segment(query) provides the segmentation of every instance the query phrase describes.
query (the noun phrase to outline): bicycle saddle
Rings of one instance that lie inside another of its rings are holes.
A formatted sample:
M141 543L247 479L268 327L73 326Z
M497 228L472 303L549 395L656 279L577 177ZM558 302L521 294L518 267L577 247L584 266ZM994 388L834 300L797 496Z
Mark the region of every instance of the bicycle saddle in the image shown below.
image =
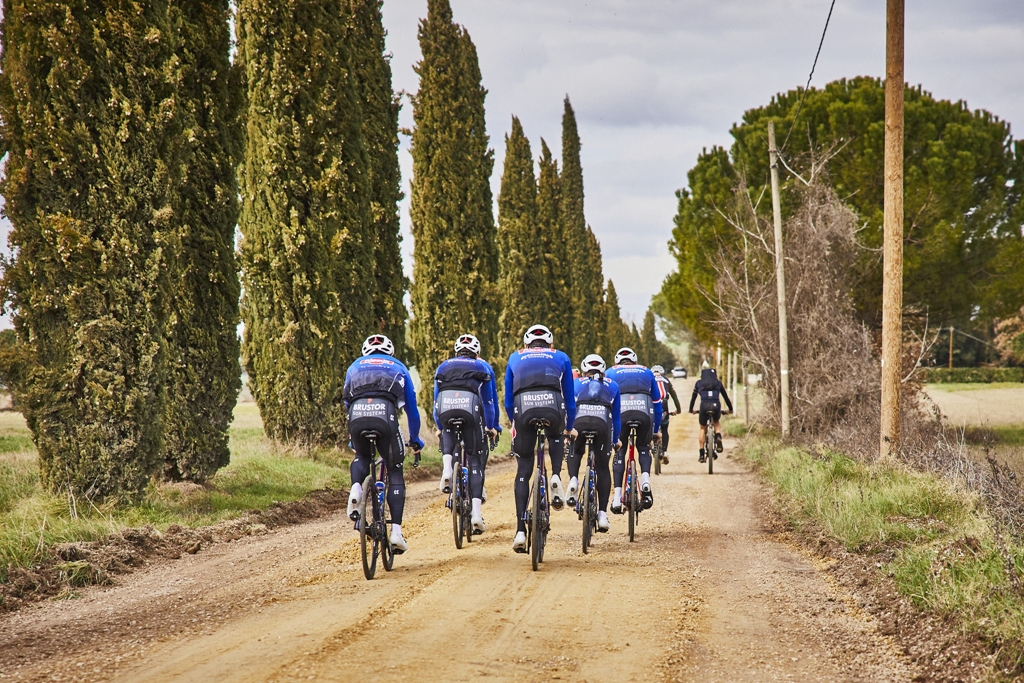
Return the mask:
M360 436L370 439L378 439L381 435L379 431L373 430L364 430L360 432Z
M550 423L547 419L536 418L529 421L529 425L535 428L540 428L549 427Z

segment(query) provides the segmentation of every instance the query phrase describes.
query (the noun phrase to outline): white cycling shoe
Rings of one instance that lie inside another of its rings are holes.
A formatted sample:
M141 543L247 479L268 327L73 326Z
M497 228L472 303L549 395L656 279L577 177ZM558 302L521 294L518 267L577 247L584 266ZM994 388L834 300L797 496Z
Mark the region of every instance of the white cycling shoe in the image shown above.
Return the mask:
M572 477L570 480L568 485L566 502L570 507L574 507L577 501L576 500L579 486L577 477Z
M392 528L389 540L394 554L398 555L408 551L408 545L403 536L399 525L392 525Z
M477 514L473 514L471 520L471 524L473 535L479 535L486 531L486 525L481 515Z
M350 489L347 511L347 516L354 521L358 521L360 512L359 511L362 499L362 493L361 484L355 482Z
M553 474L550 479L551 503L552 509L559 510L563 507L565 498L563 489L559 475Z
M599 511L597 519L597 531L603 533L609 532L610 527L610 521L605 511Z
M451 455L443 455L443 471L439 485L439 489L444 493L451 493L452 487L453 471Z
M518 531L513 542L513 550L518 553L528 553L526 532L522 531Z

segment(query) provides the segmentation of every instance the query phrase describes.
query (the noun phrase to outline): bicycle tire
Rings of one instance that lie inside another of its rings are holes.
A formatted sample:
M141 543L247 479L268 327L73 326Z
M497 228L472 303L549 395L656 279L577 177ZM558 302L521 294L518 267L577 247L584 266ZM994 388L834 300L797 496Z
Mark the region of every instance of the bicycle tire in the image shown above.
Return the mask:
M587 488L583 506L583 517L582 521L583 525L582 534L582 551L586 555L591 542L593 521L592 517L591 502L591 492L590 481L593 474L588 461L585 480L584 481Z
M532 487L531 517L530 520L530 535L532 540L530 550L532 567L533 571L537 571L541 562L542 548L544 543L544 539L541 530L542 525L540 500L541 486L540 476L535 476Z
M456 548L461 550L463 543L462 514L461 508L460 491L461 486L459 481L456 476L461 480L461 467L457 475L453 475L453 482L452 491L450 495L450 504L452 516L453 533L455 541Z
M639 510L638 509L639 505L637 492L638 488L636 473L634 464L630 462L629 470L630 478L629 490L628 494L629 498L628 504L629 524L629 542L635 541L635 528Z
M377 503L370 503L371 499L376 502L376 488L371 474L364 479L363 486L363 498L360 508L360 534L361 556L364 575L367 580L372 580L374 577L379 549L379 543L375 539L375 528L376 520L372 514ZM371 513L369 520L367 513L368 509Z
M463 480L461 487L461 492L463 516L462 523L466 542L471 544L473 535L472 522L472 504L469 491L468 474L468 470Z
M380 555L384 569L389 572L393 570L394 556L393 548L390 541L390 529L388 528L389 506L387 499L387 495L385 494L380 510L381 516L381 522L380 527L382 534L380 541ZM384 486L385 484L385 492L389 490L389 480L385 471Z
M714 455L711 449L708 449L706 457L707 458L708 470L709 475L713 474L713 469Z
M652 445L651 451L654 464L654 471L655 475L661 475L661 447L660 442L654 442Z

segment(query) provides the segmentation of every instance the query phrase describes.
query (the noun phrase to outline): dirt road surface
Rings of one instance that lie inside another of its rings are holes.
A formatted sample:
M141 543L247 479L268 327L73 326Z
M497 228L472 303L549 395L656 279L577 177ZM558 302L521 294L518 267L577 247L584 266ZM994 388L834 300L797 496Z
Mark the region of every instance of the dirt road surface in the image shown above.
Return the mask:
M355 533L342 515L221 545L121 577L113 587L85 589L76 597L31 606L0 620L0 679L62 681L508 681L908 681L916 673L851 596L829 581L813 560L772 534L761 521L762 490L755 476L726 449L711 477L695 458L695 417L678 415L672 422L671 462L654 481L655 507L642 514L636 543L627 542L625 518L612 516L612 532L598 535L589 556L579 549L580 524L572 511L556 512L542 571L532 572L527 556L511 552L514 512L511 463L496 463L488 477L487 532L461 551L454 549L450 520L434 482L411 485L405 526L410 551L396 559L395 570L368 583L362 576ZM691 383L677 381L681 393L688 397Z

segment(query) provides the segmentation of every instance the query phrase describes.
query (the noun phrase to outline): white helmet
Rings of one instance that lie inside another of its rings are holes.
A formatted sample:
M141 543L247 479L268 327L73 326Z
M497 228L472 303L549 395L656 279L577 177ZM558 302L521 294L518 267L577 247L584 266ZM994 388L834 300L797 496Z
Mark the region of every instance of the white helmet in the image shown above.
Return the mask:
M528 328L523 338L524 345L528 347L533 341L542 340L549 346L553 346L553 335L549 328L543 325L535 324Z
M665 371L664 367L660 365L654 365L651 369L652 372L656 375L663 375Z
M633 363L638 363L638 358L636 352L628 347L622 347L616 353L614 358L616 366L626 360L627 360Z
M708 369L711 367L706 359L702 362L701 367L703 369Z
M481 348L481 344L477 337L471 334L464 334L457 339L454 345L454 351L457 353L463 351L468 351L477 356L480 354Z
M593 372L596 371L604 374L606 370L606 363L600 355L596 354L590 354L583 359L580 366L580 370L583 375L588 375Z
M362 355L366 356L371 354L378 353L394 356L395 348L393 342L386 336L382 334L375 334L367 338L362 345Z

